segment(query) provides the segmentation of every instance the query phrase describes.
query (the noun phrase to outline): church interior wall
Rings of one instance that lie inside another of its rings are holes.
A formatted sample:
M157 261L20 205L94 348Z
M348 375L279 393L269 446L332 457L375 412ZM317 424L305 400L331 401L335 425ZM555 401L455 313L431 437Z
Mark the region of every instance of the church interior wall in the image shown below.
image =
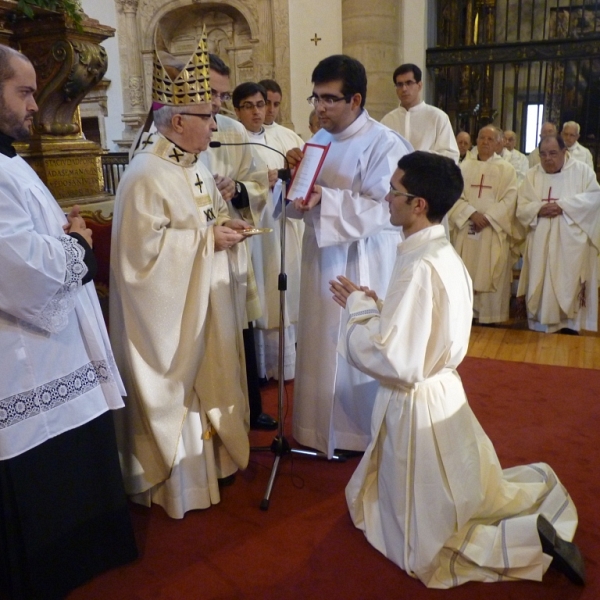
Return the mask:
M309 139L308 118L312 109L305 99L312 94L311 74L317 63L326 56L342 53L342 0L289 0L290 38L291 105L291 116L295 131L305 139ZM316 35L316 45L314 41Z
M115 36L103 42L109 57L107 114L104 120L108 150L115 151L124 150L147 110L152 58L150 36L161 19L166 18L166 25L181 29L174 43L184 51L186 37L196 25L198 14L209 14L215 26L222 20L222 27L213 27L209 41L233 68L232 85L254 78L274 77L284 88L283 124L291 126L306 139L309 135L308 118L311 109L305 99L312 91L311 74L317 62L328 55L345 52L364 62L369 76L369 95L366 107L376 119L398 105L391 79L394 68L403 62L413 62L424 67L431 6L436 0L377 0L367 3L350 0L226 0L218 3L199 0L113 0L106 2L82 0L82 7L89 16L116 29ZM139 54L137 73L135 63L128 54L135 51ZM424 76L424 98L428 100L428 79ZM187 11L195 18L188 21L180 16ZM233 52L229 46L235 37L236 47ZM130 87L137 81L137 90Z
M106 115L103 119L106 139L106 148L111 151L119 151L115 141L121 137L123 126L121 119L123 111L123 94L121 82L121 72L118 43L118 32L115 32L115 37L109 38L102 43L108 54L108 67L105 77L110 83L106 91L107 99ZM117 19L115 3L112 1L82 0L82 8L87 15L105 25L117 29Z

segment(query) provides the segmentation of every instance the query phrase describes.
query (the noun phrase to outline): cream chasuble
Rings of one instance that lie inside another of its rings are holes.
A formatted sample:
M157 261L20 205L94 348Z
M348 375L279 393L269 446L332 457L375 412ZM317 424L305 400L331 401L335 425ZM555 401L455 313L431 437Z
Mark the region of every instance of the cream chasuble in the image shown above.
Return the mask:
M244 247L214 252L213 225L225 222L231 218L211 176L195 155L184 152L158 133L144 135L138 151L120 183L115 204L111 260L111 329L115 355L123 370L127 393L125 416L120 425L119 439L127 493L156 492L177 470L177 484L184 488L166 511L175 517L192 508L202 508L219 501L217 479L247 465L249 455L248 430L248 409L242 335L246 275ZM196 485L192 473L204 473L203 488L194 496ZM194 452L186 457L184 449L192 447ZM191 479L186 489L186 468Z
M427 151L445 156L457 162L460 156L454 133L447 114L436 107L421 102L408 110L400 106L383 117L380 122L396 131L411 143L415 150Z
M540 164L531 170L519 191L517 217L528 231L518 291L518 296L525 296L530 329L551 333L563 328L597 331L598 295L598 260L599 244L597 223L600 213L600 191L595 174L586 164L568 157L560 173L546 174ZM538 217L538 212L546 202L556 202L563 210L563 215L553 218Z
M465 264L473 281L474 294L474 315L482 324L507 321L509 314L511 270L517 256L510 251L522 237L515 225L515 214L517 191L516 173L514 167L495 155L487 161L473 160L463 161L460 165L465 185L463 194L448 214L452 242ZM476 233L469 218L476 211L487 217L491 225Z
M577 524L577 512L571 499L548 464L538 463L502 470L493 446L469 406L456 368L467 353L470 332L472 296L470 278L461 260L445 237L443 226L437 225L414 234L400 244L392 278L383 302L376 303L360 291L350 295L346 310L348 320L338 348L349 362L380 381L372 420L371 441L345 491L353 523L363 531L371 544L400 567L430 588L449 588L471 581L541 580L552 559L543 554L537 531L537 514L544 514L564 540L572 540Z
M388 206L384 199L389 189L390 179L401 157L413 149L401 136L372 119L364 112L341 133L331 134L321 128L310 141L317 144L331 145L317 181L323 187L321 203L305 215L305 232L303 240L300 307L298 326L298 348L294 397L294 438L302 444L325 452L331 457L335 448L364 451L369 440L370 420L377 384L374 380L350 366L336 351L338 338L345 321L342 309L330 298L329 281L342 273L357 284L368 286L382 295L389 283L396 247L401 238L399 230L390 225Z

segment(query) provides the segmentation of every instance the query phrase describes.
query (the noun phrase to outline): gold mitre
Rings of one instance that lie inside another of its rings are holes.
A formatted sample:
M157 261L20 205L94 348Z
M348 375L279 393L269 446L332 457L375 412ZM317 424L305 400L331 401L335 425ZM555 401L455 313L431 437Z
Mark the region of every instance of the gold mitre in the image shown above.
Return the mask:
M211 102L211 93L209 73L209 61L205 28L204 28L196 50L185 65L175 57L166 52L155 49L154 58L152 89L152 96L153 104L172 106L192 105Z

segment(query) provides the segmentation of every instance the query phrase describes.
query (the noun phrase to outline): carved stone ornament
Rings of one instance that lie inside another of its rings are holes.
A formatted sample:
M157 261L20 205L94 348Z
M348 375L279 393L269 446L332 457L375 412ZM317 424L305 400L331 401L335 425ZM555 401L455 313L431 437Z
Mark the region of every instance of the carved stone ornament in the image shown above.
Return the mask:
M139 0L115 0L116 5L119 10L125 13L136 13L138 9Z

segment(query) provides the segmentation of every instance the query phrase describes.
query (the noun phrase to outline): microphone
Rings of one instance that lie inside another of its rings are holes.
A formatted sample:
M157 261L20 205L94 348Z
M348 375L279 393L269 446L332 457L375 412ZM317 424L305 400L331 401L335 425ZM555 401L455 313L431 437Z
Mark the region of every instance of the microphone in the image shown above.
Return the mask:
M208 144L210 148L219 148L223 146L239 146L254 145L266 148L281 155L284 159L286 167L285 169L278 169L278 178L287 183L291 180L291 170L286 156L278 150L268 145L256 142L251 142L227 143L216 141L212 141Z

